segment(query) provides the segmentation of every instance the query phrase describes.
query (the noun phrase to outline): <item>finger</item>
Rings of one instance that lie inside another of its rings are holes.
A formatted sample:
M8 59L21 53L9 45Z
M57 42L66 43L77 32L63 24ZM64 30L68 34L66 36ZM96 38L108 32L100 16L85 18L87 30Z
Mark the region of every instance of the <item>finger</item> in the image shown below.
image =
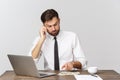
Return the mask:
M43 31L46 33L47 32L47 28L45 27L43 27Z
M67 64L66 64L61 68L65 70L67 69Z
M62 69L65 68L65 64L64 66L63 64Z

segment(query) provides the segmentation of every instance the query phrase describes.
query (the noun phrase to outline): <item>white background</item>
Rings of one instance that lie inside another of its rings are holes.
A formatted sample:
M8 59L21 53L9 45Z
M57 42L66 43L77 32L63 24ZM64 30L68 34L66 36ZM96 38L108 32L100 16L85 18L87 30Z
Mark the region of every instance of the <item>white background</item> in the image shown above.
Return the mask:
M52 8L57 10L60 16L61 20L61 29L72 31L77 33L80 39L81 44L84 51L87 59L88 61L88 66L96 66L100 69L112 69L120 73L120 44L120 0L0 0L0 75L4 73L7 69L8 70L12 69L7 57L7 54L22 54L26 55L30 52L29 51L32 46L32 42L34 41L35 37L39 35L39 31L40 27L42 24L40 20L40 16L43 11L49 8ZM43 69L43 65L42 63L40 69ZM43 62L43 59L40 60Z

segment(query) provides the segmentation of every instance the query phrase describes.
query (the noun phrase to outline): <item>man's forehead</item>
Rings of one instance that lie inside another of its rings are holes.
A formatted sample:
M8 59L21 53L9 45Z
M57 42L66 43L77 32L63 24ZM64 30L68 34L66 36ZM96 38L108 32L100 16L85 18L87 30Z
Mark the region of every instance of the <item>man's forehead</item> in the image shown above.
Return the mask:
M55 22L46 22L45 25L53 25L57 23L57 21L53 21Z
M59 20L57 19L53 19L48 21L47 22L46 20L45 25L53 25L57 23L58 23Z

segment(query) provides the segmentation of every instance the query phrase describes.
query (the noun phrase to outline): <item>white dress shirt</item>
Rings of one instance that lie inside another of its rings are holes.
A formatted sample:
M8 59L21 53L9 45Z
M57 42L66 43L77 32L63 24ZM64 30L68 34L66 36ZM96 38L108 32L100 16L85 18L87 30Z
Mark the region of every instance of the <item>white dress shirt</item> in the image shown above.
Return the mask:
M73 61L78 61L82 64L82 68L85 68L86 66L86 60L82 49L81 48L78 37L77 37L75 33L71 32L65 31L60 30L59 34L56 36L58 43L58 48L59 60L60 70L62 70L61 68L65 63ZM44 57L44 66L45 70L54 70L54 36L52 36L48 34L47 33L46 38L42 46L40 54L42 54ZM30 52L30 56L31 54L31 53L34 48L38 42L40 38L40 37L41 36L37 37L33 44L33 46ZM41 58L37 58L38 61Z

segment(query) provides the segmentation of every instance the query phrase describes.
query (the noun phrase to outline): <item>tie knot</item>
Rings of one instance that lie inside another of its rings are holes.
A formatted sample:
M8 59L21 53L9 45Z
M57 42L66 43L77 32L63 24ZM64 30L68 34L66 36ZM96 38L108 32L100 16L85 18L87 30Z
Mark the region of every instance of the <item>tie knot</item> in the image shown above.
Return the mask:
M56 37L53 38L56 40Z

